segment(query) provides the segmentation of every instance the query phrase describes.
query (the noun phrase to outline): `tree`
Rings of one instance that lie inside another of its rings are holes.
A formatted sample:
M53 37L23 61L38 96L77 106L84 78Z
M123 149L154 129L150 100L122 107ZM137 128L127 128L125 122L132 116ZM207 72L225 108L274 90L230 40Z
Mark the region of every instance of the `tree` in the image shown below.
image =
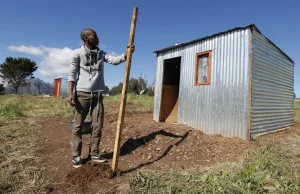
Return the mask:
M122 92L123 83L121 82L117 85L119 86L116 86L109 90L109 95L112 95L110 96L121 94Z
M154 96L154 91L152 87L147 87L146 91L145 92L146 95L150 96Z
M153 90L151 86L147 87L148 83L144 76L143 75L137 78L131 78L128 83L128 91L126 92L139 95L146 94L151 96L155 95L154 94ZM121 82L118 84L119 85L114 87L110 90L109 91L109 95L117 95L122 93L123 83Z
M0 65L0 77L4 80L3 82L10 86L15 90L15 94L18 94L18 89L19 91L20 86L26 85L26 79L30 78L33 76L33 72L37 70L38 67L37 67L35 62L27 58L17 58L7 57L4 63Z
M3 95L5 90L5 88L3 84L0 84L0 95Z
M147 86L147 81L143 78L140 76L138 79L132 78L129 80L128 92L130 93L141 94L144 92Z
M107 86L105 86L105 93L109 93L109 87Z

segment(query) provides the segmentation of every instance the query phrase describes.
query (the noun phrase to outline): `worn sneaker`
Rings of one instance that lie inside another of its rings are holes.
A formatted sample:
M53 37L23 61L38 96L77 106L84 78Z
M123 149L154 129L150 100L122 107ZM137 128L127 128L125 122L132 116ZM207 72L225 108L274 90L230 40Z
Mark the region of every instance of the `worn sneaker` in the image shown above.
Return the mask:
M78 168L82 166L83 164L82 165L82 161L80 157L81 156L75 156L77 157L73 157L72 162L73 167Z
M92 161L102 163L106 162L106 158L102 157L104 156L98 155L92 155L91 157Z

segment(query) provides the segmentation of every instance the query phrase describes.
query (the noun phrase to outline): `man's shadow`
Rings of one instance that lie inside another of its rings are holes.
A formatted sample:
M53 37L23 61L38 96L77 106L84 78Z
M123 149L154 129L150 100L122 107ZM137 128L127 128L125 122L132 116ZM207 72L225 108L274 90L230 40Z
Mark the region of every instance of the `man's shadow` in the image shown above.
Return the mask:
M123 171L122 174L128 173L140 168L151 164L164 158L173 147L174 146L178 146L183 140L187 138L188 135L191 130L187 131L184 135L181 136L170 133L163 130L159 130L159 131L154 132L146 136L141 137L136 139L130 138L121 146L120 151L120 156L123 156L129 154L136 149L146 144L154 139L155 139L156 135L162 135L175 138L180 138L180 140L174 144L170 145L164 152L163 154L156 159L152 161L142 164L134 168ZM103 155L104 157L108 159L112 159L113 156L113 152L110 153L104 154Z

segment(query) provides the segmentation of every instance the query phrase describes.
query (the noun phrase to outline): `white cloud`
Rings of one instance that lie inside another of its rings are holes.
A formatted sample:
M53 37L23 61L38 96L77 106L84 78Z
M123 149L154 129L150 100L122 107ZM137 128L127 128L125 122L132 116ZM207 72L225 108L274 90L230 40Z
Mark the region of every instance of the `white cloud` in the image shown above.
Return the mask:
M70 61L74 50L66 47L62 49L56 48L47 48L48 52L44 55L42 60L39 66L38 70L42 76L49 77L67 77L68 74Z
M15 52L27 53L28 54L42 57L41 61L39 65L38 70L40 72L41 76L46 77L54 78L61 77L67 78L68 74L70 61L74 50L67 47L63 48L54 48L43 46L33 47L35 46L26 46L22 45L18 46L13 46L13 45L8 47L8 50ZM118 56L119 55L115 52L108 53L114 56ZM107 47L104 45L102 45L102 47Z
M8 47L8 51L9 50L13 52L17 52L26 53L32 55L40 56L44 55L44 51L39 47L35 47L28 45L30 46L23 46L25 45L17 46L12 45Z
M26 46L22 45L20 46L10 46L9 45L8 50L15 52L27 53L28 54L38 56L42 56L42 59L38 68L38 70L42 76L47 77L55 78L60 77L67 77L69 68L69 64L74 50L71 49L66 47L61 49L59 48L53 48L42 46L35 47L31 46Z
M115 52L109 52L111 53L107 53L113 56L120 56Z

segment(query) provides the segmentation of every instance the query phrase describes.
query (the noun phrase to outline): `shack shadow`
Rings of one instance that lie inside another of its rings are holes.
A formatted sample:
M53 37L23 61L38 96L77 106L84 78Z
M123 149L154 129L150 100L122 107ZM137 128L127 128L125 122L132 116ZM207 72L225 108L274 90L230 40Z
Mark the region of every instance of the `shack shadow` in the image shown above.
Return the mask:
M177 138L180 138L180 140L174 144L173 144L169 146L168 147L163 153L163 154L156 159L152 161L141 164L136 167L134 167L134 168L123 171L122 170L122 174L124 174L129 173L145 166L147 166L153 164L153 163L158 161L165 157L174 146L177 146L185 140L188 136L191 131L192 130L190 130L185 133L185 134L181 136L177 136Z
M135 138L130 138L121 146L120 151L120 156L124 156L131 153L132 152L138 148L146 144L154 139L158 135L163 135L169 137L178 138L182 138L182 136L176 135L172 133L164 131L165 130L160 130L149 134L149 135L134 139ZM103 155L104 157L108 159L112 159L113 155L113 152L110 153L104 154Z
M138 166L128 170L122 171L122 174L129 173L138 169L145 166L153 164L153 163L158 161L165 157L174 146L177 146L185 140L188 136L188 135L191 131L192 130L187 131L183 136L172 134L174 133L167 132L163 130L159 130L159 131L154 132L146 136L141 137L136 139L130 138L121 146L120 151L120 156L123 156L129 154L136 149L146 144L154 139L155 139L156 135L163 135L168 137L179 138L180 138L180 140L174 144L170 145L163 153L163 154L156 159L152 161L138 165ZM112 159L113 155L113 151L112 153L103 154L104 157L108 159ZM88 157L87 160L88 162Z

